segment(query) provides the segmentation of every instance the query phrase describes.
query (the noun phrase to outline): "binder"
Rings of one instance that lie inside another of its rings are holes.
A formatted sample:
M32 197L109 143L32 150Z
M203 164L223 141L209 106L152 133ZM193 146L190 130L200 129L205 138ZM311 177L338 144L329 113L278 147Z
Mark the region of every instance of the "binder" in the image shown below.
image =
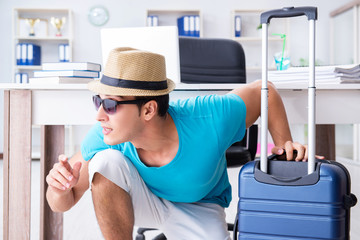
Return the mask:
M28 83L28 74L26 73L16 73L15 76L15 83L19 84L23 84Z
M59 44L59 50L58 48L59 52L58 50L59 57L59 61L61 62L64 62L65 60L65 45L63 44Z
M159 25L158 22L158 16L156 15L149 15L147 18L147 26L152 27L158 26Z
M158 16L154 15L153 17L152 15L152 26L158 26L159 25L158 22L159 18L158 20Z
M21 65L21 50L22 46L21 48L21 43L18 43L16 46L16 63L17 65Z
M180 36L184 36L184 17L181 17L177 19L178 31L178 35Z
M195 34L195 17L194 15L190 15L189 18L189 32L188 36L193 36L194 38Z
M28 82L28 74L26 73L21 73L21 83L23 84L27 84Z
M65 52L64 57L64 62L69 62L70 60L70 49L68 44L65 44L65 50L64 48Z
M41 65L41 47L37 45L33 44L26 44L27 48L27 52L26 65Z
M200 37L200 17L201 16L197 15L195 17L195 35L196 37Z
M21 84L21 73L16 73L15 76L15 83L19 84L20 82Z
M152 16L148 16L147 19L147 26L150 27L152 26Z
M21 43L21 54L20 65L26 65L27 63L27 47L26 43Z
M189 36L190 25L189 20L190 22L189 16L184 16L184 36Z
M179 36L191 36L189 35L190 33L190 22L189 22L190 20L188 15L186 15L181 17L177 19L178 23L178 26Z
M240 37L241 35L241 16L237 15L235 17L235 37Z
M59 62L69 62L70 60L70 51L69 44L59 44L58 55L59 53Z

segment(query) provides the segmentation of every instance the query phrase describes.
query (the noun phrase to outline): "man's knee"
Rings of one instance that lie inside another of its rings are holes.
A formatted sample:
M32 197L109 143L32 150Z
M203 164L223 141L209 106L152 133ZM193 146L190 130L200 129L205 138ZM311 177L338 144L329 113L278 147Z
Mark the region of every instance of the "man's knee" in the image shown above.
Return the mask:
M91 184L91 188L92 190L96 189L100 189L102 188L107 189L112 187L111 181L105 177L101 174L97 172L95 173L94 173Z
M99 173L95 173L91 184L91 188L93 201L99 201L103 203L104 204L112 202L116 199L130 198L129 194L123 189L105 177Z
M123 189L127 192L129 192L129 187L131 172L129 166L131 164L127 158L119 151L111 149L109 149L99 152L94 156L89 165L89 181L91 184L91 189L94 187L102 188L106 187L110 188L117 186Z

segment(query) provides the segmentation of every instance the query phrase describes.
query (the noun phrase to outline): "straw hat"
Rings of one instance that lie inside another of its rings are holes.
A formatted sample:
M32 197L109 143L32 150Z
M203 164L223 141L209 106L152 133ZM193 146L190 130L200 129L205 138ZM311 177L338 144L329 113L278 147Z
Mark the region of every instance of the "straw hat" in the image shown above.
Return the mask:
M96 93L100 94L120 96L156 96L165 95L171 92L175 87L175 83L166 77L165 58L161 55L149 52L126 47L114 49L110 52L101 80L96 80L89 82L88 89Z

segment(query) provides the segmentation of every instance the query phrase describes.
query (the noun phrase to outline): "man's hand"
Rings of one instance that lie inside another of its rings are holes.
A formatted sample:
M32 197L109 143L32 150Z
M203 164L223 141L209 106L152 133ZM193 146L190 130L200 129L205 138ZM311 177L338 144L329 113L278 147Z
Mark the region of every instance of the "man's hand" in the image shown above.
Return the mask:
M287 141L282 147L276 146L271 150L273 154L280 155L282 155L285 151L286 155L286 160L291 161L291 160L300 161L307 161L308 159L308 149L307 145L303 145L297 142ZM324 156L320 156L316 155L315 157L319 159L324 159Z
M60 155L58 159L59 159L59 162L54 164L53 168L52 168L46 178L46 181L51 189L52 187L55 192L61 192L69 190L73 188L78 182L80 175L80 171L82 163L80 162L76 162L72 168L70 164L69 165L68 158L64 155Z

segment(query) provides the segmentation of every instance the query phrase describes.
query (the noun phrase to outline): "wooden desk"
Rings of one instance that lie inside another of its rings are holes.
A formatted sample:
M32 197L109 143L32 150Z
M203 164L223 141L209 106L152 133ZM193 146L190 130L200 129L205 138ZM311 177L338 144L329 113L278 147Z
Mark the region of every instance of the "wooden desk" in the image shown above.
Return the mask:
M64 125L90 125L95 123L95 111L91 101L92 93L87 90L85 85L70 84L41 86L31 85L0 84L0 89L4 89L4 133L5 137L4 148L4 240L13 239L20 239L24 240L30 238L30 223L31 139L31 126L34 124L42 126L41 143L42 141L41 160L41 210L40 239L62 239L62 214L54 213L49 209L45 197L46 182L45 177L50 169L57 160L57 155L64 152ZM360 84L317 84L317 124L360 123ZM307 93L305 85L296 85L278 84L277 86L284 102L290 123L307 123ZM214 93L222 94L241 85L233 84L223 85L217 84L189 85L180 83L177 88L170 96L172 100Z

